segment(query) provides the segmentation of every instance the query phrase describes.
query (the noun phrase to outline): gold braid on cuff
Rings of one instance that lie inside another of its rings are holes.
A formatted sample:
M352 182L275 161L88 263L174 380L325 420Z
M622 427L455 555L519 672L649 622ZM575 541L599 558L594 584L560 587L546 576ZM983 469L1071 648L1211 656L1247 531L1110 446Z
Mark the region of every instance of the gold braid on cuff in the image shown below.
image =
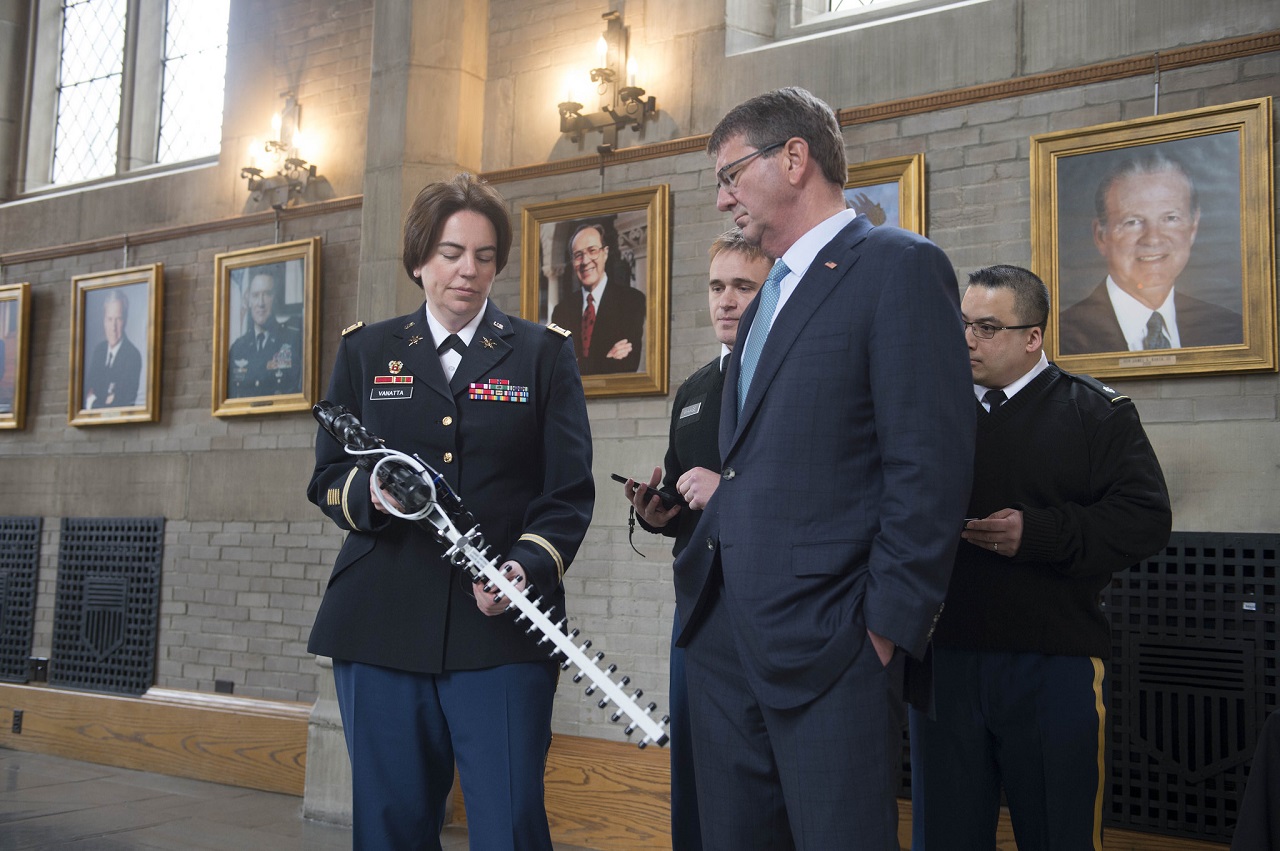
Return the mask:
M558 551L544 538L535 534L527 533L520 536L519 540L524 541L529 541L536 544L546 550L550 555L556 564L558 575L558 579L562 581L565 570L565 566L562 558Z

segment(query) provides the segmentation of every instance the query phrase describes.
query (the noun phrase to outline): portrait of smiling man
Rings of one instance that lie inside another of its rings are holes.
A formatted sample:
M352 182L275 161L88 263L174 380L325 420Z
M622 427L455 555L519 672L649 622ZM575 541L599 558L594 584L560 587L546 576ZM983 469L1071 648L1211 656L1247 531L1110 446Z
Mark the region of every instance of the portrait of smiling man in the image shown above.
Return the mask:
M1187 167L1154 145L1136 154L1118 161L1104 173L1094 197L1093 244L1107 263L1107 277L1086 297L1061 313L1059 333L1059 354L1067 355L1097 352L1160 350L1241 343L1243 336L1242 318L1237 312L1186 293L1197 283L1180 279L1189 262L1201 222L1199 192Z
M572 295L556 304L552 312L552 322L571 332L580 371L583 375L636 372L641 362L646 304L645 295L624 280L611 281L607 273L610 254L604 227L596 222L578 226L569 242L569 259L578 288L576 300Z
M85 364L84 395L84 408L90 410L131 406L142 403L138 399L143 363L141 353L128 338L129 302L124 289L110 289L102 303L102 317L103 339L97 345Z

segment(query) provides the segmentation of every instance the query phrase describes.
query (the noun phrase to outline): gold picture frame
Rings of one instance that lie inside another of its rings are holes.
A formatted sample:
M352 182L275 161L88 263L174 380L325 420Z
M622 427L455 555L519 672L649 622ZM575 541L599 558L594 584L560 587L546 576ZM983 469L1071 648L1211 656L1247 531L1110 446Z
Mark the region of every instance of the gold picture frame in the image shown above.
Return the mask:
M27 383L30 355L29 329L30 325L30 283L22 283L0 286L0 429L22 429L25 425Z
M874 225L890 225L926 235L925 154L917 154L883 159L850 166L844 192L847 204L861 214L866 214Z
M1065 369L1104 378L1147 377L1277 371L1271 101L1270 97L1031 137L1032 267L1050 288L1053 307L1048 324L1046 349L1050 358ZM1168 325L1164 316L1172 304L1174 321Z
M70 355L69 423L75 427L136 422L155 422L159 420L162 341L163 263L73 277L71 285L73 310Z
M221 417L310 410L319 397L319 274L321 242L320 236L295 241L222 253L215 256L215 283L212 392L212 414Z
M668 392L670 205L669 186L662 185L526 206L523 211L521 309L523 318L544 324L551 321L572 332L586 397L664 395ZM606 282L596 318L584 352L583 318L587 292L595 293L603 275ZM581 242L581 261L574 262L572 245Z

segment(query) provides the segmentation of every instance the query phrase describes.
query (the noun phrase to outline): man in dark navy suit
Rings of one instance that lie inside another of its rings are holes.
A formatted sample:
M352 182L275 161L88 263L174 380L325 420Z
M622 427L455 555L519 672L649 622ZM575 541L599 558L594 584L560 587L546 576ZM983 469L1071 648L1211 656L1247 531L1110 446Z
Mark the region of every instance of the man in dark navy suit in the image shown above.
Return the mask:
M118 290L110 290L103 301L103 326L105 339L96 346L85 367L84 394L84 408L91 410L138 405L138 392L141 378L142 360L140 352L127 337L128 301L124 293Z
M646 304L645 295L624 280L610 281L606 271L610 250L606 244L603 226L589 223L578 228L570 240L570 258L575 276L580 285L578 296L561 300L552 311L552 322L570 332L574 342L580 371L582 375L636 372L641 360Z
M665 473L656 467L646 487L629 481L624 488L645 530L675 538L672 553L678 556L690 540L703 509L720 482L720 468L718 441L724 366L736 340L739 322L771 268L773 262L735 228L721 235L712 243L708 297L712 327L721 346L720 355L691 375L676 392L672 412L669 444L665 458ZM671 819L673 851L697 851L702 848L694 765L689 737L688 702L683 649L672 644L670 659L670 685ZM679 493L687 502L688 509L676 505L664 509L661 498L648 489L657 489L661 477L663 491ZM680 613L676 612L672 638L680 630Z
M754 98L729 111L707 144L717 167L718 205L777 264L746 314L726 373L720 432L721 480L674 572L686 659L704 845L714 848L898 849L896 782L901 757L906 657L923 659L946 590L971 482L974 414L954 269L941 249L914 233L873 225L846 207L842 191L847 171L842 134L832 109L802 89L786 88Z

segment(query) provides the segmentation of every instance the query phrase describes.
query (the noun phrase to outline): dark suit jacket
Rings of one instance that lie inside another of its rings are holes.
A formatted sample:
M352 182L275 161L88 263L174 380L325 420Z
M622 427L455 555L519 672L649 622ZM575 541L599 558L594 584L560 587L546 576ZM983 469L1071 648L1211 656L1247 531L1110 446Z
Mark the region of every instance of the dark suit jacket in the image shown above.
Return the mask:
M572 296L557 303L552 313L552 322L571 332L580 371L583 375L636 372L641 362L646 304L644 293L625 284L610 280L597 307L589 355L584 357L582 351L582 302L580 290L575 290ZM618 360L606 358L607 354L614 344L623 339L629 340L633 346L631 353L625 358Z
M1104 280L1089 296L1062 312L1059 321L1059 353L1063 355L1129 351L1123 333L1114 313ZM1175 303L1179 335L1183 347L1240 344L1243 339L1243 324L1241 315L1221 306L1200 300L1175 289Z
M694 373L677 390L672 411L669 444L664 463L663 489L676 493L676 483L683 474L694 467L703 467L718 473L721 469L719 450L719 422L724 378L718 357ZM672 553L677 556L689 542L702 513L684 507L671 522L656 530L640 520L643 529L676 538Z
M742 346L736 347L726 375L720 437L724 477L689 545L675 563L677 603L687 622L678 642L694 639L716 558L723 573L723 599L735 626L746 674L758 699L779 709L802 705L822 693L849 665L871 629L922 659L944 598L970 490L975 420L970 369L962 336L955 273L944 252L920 236L894 228L874 228L860 215L820 251L769 331L741 417L734 407ZM745 341L761 300L756 298L742 319L738 339Z
M96 347L92 356L85 366L86 372L83 389L85 400L92 392L96 397L90 408L95 409L136 405L142 366L141 354L126 336L122 341L110 368L106 366L108 346L105 340Z
M342 339L326 399L349 409L390 448L417 455L443 475L478 522L493 555L517 560L546 603L555 604L555 620L565 615L562 577L587 531L593 508L592 447L584 396L569 340L544 326L508 317L491 303L451 382L447 383L422 310L353 331ZM545 661L548 655L513 617L486 617L476 607L469 575L443 558L443 548L423 526L378 512L370 502L369 477L326 431L317 436L315 467L307 497L349 535L339 553L310 637L308 651L339 659L422 673L485 668L516 661ZM374 384L375 376L412 377L409 384ZM487 383L510 401L488 398Z

